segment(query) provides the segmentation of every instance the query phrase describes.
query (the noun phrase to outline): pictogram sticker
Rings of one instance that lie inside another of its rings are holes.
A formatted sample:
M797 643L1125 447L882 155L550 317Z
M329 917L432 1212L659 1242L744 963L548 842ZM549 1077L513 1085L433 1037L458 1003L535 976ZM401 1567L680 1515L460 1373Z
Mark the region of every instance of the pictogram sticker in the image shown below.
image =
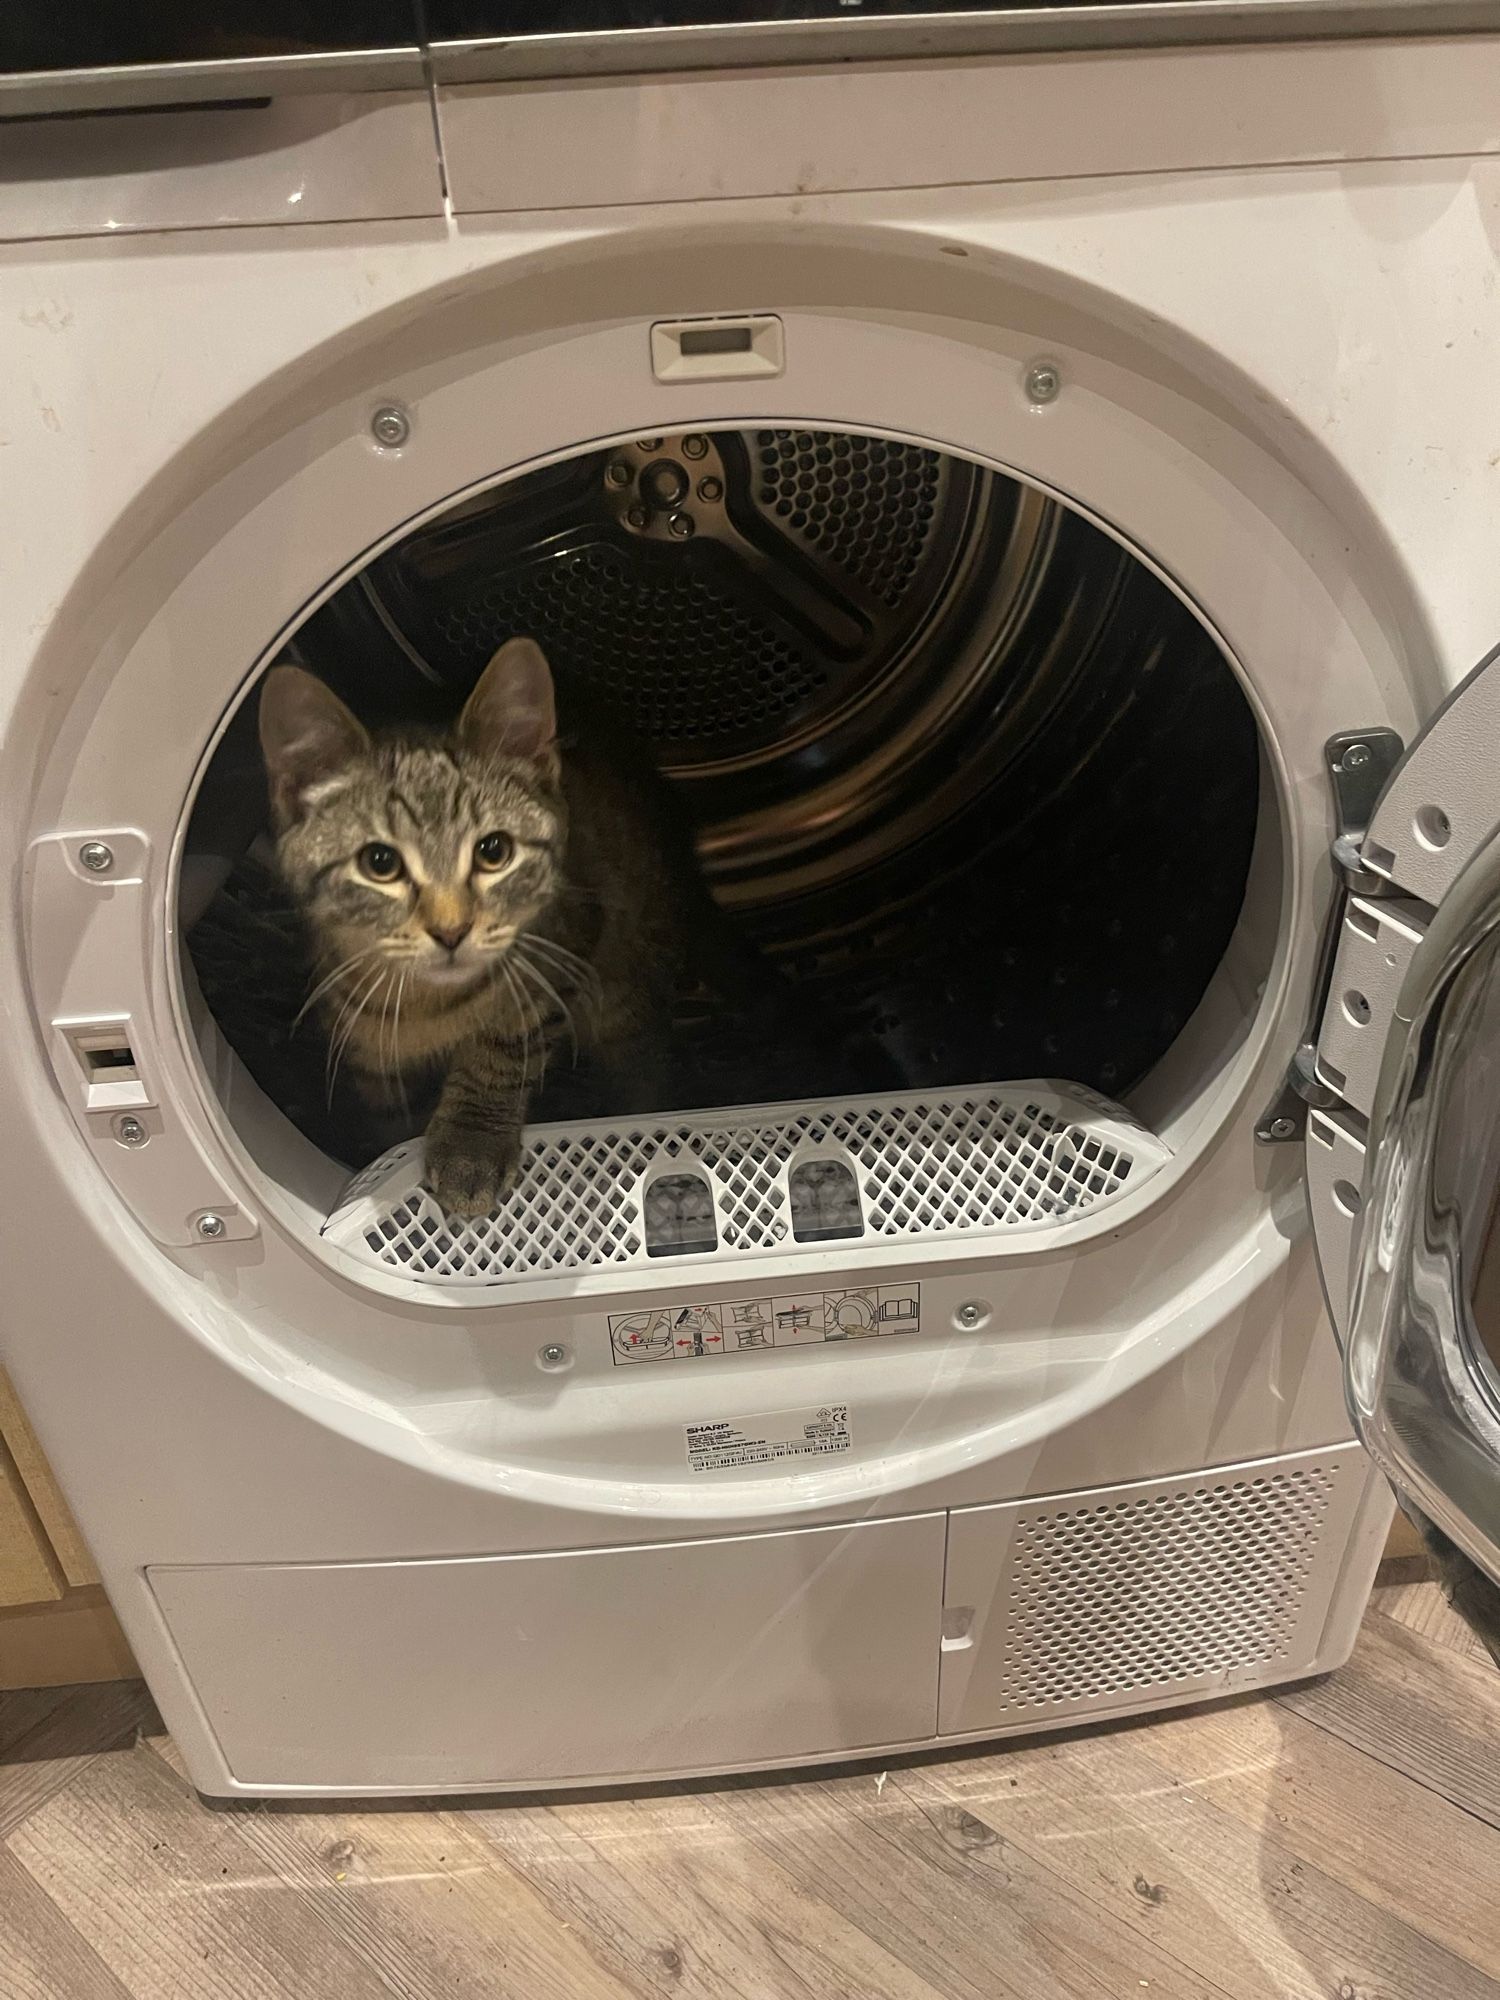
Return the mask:
M916 1332L920 1327L920 1287L915 1282L712 1302L682 1302L607 1315L612 1356L616 1365L754 1352Z

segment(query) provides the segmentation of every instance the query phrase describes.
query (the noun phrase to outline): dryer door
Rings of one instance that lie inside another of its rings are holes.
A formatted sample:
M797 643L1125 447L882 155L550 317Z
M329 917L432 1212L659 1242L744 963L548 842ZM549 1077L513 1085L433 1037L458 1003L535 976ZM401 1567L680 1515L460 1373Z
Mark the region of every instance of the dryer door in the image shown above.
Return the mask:
M1386 782L1361 843L1344 908L1318 1044L1317 1079L1337 1101L1308 1117L1308 1195L1330 1309L1343 1342L1349 1407L1358 1435L1408 1506L1500 1582L1500 913L1500 653L1497 648L1438 712Z

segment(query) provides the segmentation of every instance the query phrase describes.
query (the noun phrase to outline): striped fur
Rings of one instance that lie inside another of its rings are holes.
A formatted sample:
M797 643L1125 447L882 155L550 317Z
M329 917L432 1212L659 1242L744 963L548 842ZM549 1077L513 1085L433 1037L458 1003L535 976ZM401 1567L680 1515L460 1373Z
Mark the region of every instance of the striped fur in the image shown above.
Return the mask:
M276 667L266 679L259 715L282 873L314 942L317 970L309 1001L325 1024L330 1072L347 1065L374 1096L397 1102L440 1074L441 1093L427 1132L428 1179L436 1197L451 1214L489 1213L515 1175L529 1101L558 1052L587 1050L627 1084L636 1109L651 1105L665 1045L671 998L682 965L683 861L665 830L654 789L633 784L605 758L558 741L551 675L539 647L513 639L492 660L450 733L369 733L323 684L298 667Z

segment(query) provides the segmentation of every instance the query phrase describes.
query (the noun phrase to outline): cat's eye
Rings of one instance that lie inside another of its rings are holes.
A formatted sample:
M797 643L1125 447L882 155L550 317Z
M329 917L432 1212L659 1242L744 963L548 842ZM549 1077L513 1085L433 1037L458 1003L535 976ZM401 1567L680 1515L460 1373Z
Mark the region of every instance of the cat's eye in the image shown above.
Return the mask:
M389 883L397 880L405 873L401 854L391 845L381 842L371 842L362 847L357 858L359 868L368 879L381 883Z
M514 840L505 832L493 832L484 836L475 843L473 852L475 866L481 870L493 872L502 868L509 862L514 853Z

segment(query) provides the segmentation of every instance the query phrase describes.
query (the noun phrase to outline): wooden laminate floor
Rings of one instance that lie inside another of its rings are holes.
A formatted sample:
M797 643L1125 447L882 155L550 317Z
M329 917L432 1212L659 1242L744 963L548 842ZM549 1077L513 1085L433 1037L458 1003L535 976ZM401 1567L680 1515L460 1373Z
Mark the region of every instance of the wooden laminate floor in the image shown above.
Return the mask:
M0 1697L0 1995L5 2000L420 2000L516 1995L516 2000L732 2000L1348 2000L1500 2000L1500 1676L1428 1582L1380 1585L1352 1664L1328 1682L1165 1719L872 1772L457 1811L205 1810L185 1782L143 1692L133 1684Z

